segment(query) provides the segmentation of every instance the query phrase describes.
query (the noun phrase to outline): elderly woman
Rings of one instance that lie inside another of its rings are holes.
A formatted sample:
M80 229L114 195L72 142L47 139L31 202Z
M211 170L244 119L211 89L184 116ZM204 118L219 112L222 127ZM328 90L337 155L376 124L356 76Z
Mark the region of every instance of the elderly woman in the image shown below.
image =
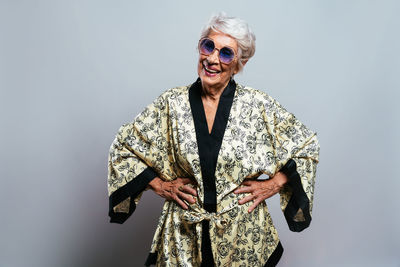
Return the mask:
M310 225L314 183L319 147L316 135L271 97L265 93L236 83L233 78L245 65L255 52L255 36L243 20L220 14L212 18L202 31L198 46L199 56L197 69L199 78L191 85L168 89L131 122L122 126L110 148L108 183L111 222L122 223L133 213L144 190L150 188L165 200L146 265L169 266L275 266L281 257L283 249L264 200L280 192L281 206L290 229L294 231L301 231ZM269 179L256 179L262 174L268 175Z

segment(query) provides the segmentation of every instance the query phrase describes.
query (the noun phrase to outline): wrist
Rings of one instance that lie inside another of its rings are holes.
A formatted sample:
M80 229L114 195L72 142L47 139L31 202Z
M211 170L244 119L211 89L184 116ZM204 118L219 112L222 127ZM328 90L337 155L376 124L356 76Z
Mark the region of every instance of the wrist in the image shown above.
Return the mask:
M282 172L278 172L273 178L274 182L281 188L288 182L288 178L286 174Z
M150 189L156 192L160 190L162 186L163 181L159 177L155 177L151 182L150 181L148 185L149 189Z

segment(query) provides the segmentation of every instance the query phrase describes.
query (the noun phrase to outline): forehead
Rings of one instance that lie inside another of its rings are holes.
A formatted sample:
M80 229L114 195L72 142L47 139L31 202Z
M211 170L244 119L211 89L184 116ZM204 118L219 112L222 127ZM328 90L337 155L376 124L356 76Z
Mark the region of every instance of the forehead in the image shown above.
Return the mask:
M207 37L213 40L217 48L221 48L225 46L228 46L232 48L236 51L237 51L237 41L232 37L226 34L213 31L211 31L208 35Z

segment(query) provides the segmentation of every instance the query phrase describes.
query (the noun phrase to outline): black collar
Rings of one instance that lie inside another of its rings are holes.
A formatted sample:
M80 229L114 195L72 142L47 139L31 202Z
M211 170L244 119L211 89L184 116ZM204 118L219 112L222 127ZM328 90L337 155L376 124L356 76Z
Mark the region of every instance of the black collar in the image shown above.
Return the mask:
M230 111L233 101L236 89L236 83L232 78L224 90L220 98L211 133L209 133L204 108L201 97L202 89L200 77L189 89L189 99L195 126L196 136L198 147L203 180L204 194L204 207L208 212L216 212L216 196L215 173L218 156L221 146L225 130L228 122Z

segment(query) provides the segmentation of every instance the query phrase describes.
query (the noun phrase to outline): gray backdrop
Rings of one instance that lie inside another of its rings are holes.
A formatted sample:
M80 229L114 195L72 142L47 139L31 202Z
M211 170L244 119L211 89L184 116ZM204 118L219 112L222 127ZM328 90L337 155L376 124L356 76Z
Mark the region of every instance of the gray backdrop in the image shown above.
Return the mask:
M400 58L399 15L400 5L398 1L174 1L13 1L1 0L0 5L0 103L1 110L0 266L142 266L146 258L163 200L150 191L146 192L134 215L124 225L110 224L107 214L106 170L108 149L120 125L131 120L147 105L168 88L193 82L196 78L196 47L201 27L213 13L223 10L229 14L243 18L253 27L257 37L257 52L236 80L241 83L267 92L318 134L321 146L320 162L317 174L313 220L310 228L299 234L288 230L276 196L268 201L285 250L280 266L400 266L400 222L398 193L400 186L397 168L398 161Z

